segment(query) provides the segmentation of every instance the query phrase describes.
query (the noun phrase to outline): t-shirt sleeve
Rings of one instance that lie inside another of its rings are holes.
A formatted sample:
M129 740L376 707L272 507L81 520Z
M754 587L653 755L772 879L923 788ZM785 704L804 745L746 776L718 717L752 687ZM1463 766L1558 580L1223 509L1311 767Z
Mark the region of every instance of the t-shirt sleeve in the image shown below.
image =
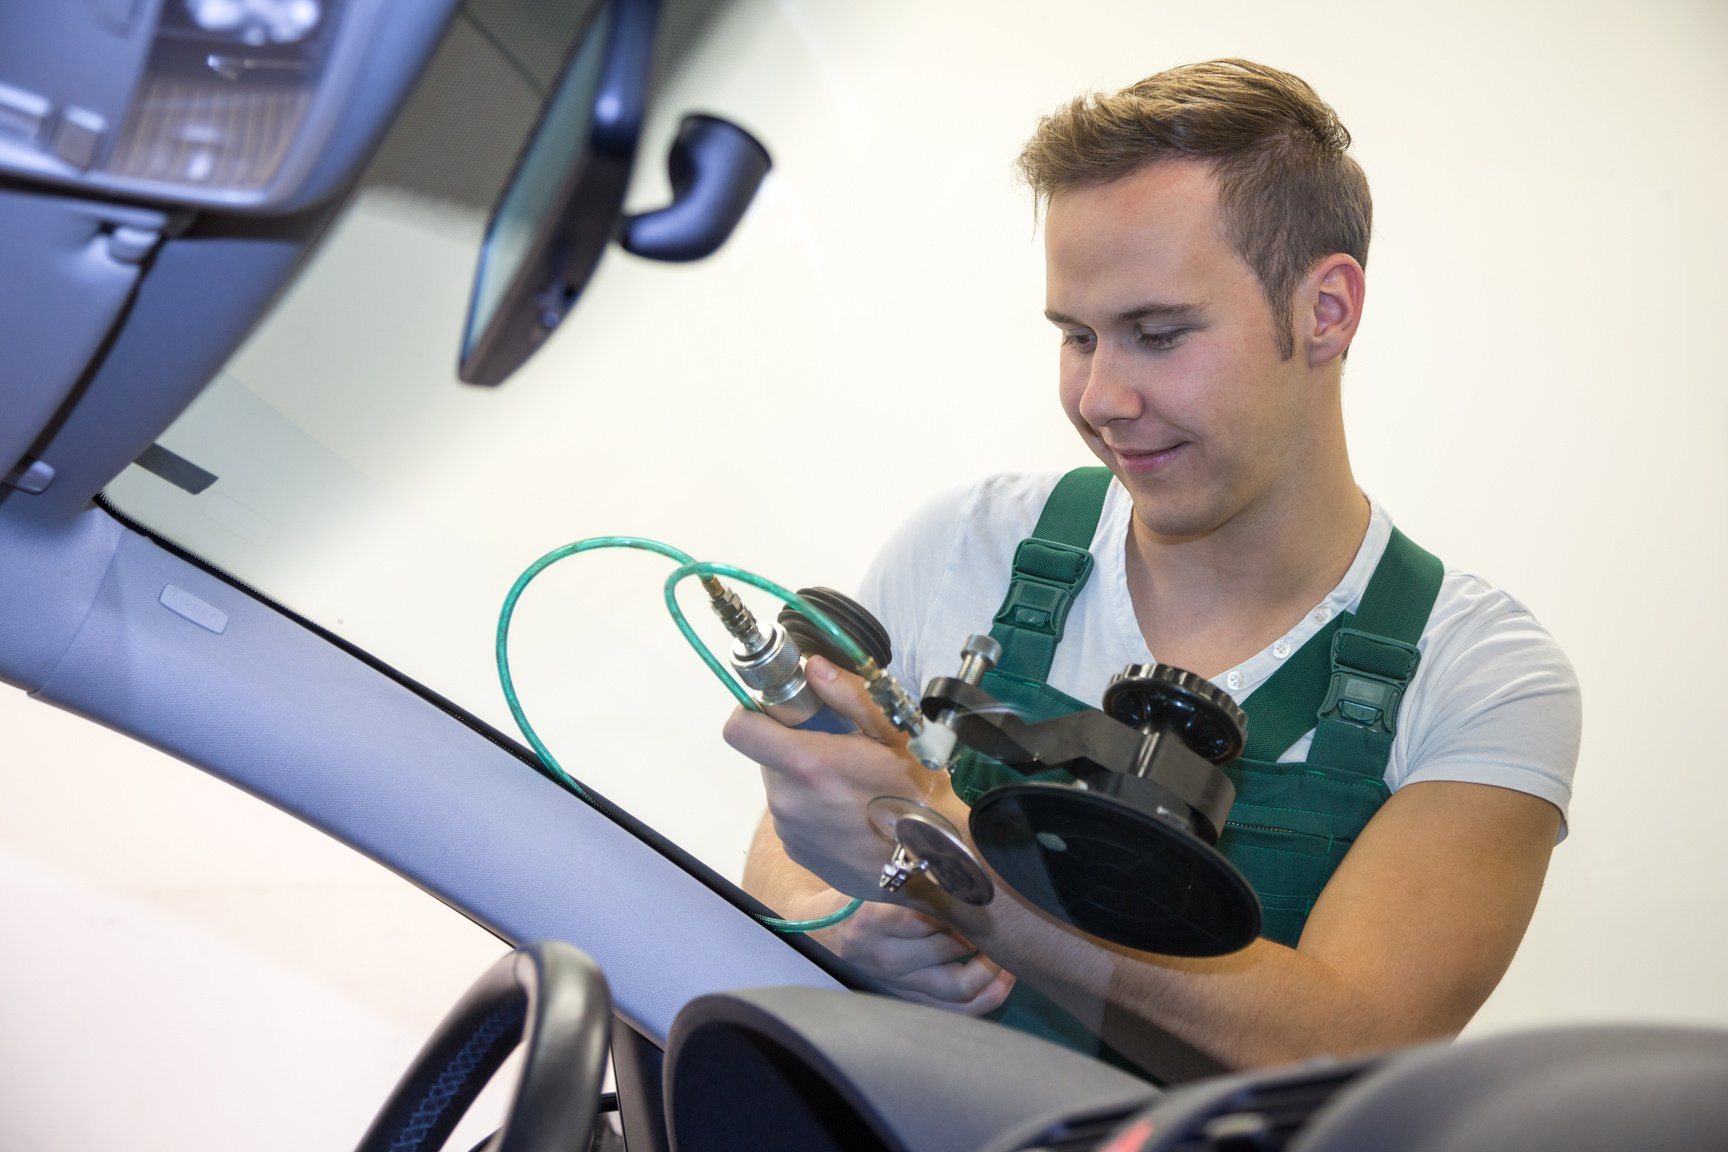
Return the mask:
M1574 670L1556 641L1519 603L1504 594L1482 588L1464 626L1447 630L1424 652L1418 676L1433 678L1422 692L1413 693L1417 714L1399 719L1420 734L1407 753L1401 778L1388 780L1394 788L1421 781L1461 781L1505 787L1547 799L1567 817L1580 741L1582 716L1581 693Z

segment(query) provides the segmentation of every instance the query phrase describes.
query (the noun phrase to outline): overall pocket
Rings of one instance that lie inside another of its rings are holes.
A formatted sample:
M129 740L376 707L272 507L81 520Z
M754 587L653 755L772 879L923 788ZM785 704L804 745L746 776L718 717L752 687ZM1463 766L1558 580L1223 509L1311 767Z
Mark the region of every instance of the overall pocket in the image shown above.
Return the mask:
M1306 763L1277 764L1239 760L1225 767L1238 789L1217 847L1245 876L1260 898L1264 914L1262 937L1294 947L1317 898L1354 841L1389 794L1382 780L1368 780L1360 774Z

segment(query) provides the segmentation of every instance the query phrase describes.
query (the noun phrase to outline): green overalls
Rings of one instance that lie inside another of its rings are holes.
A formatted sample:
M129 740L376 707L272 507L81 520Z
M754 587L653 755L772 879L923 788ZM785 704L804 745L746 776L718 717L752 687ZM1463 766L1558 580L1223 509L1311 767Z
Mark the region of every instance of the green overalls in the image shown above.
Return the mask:
M1395 530L1355 613L1335 616L1241 704L1249 718L1244 755L1223 767L1238 791L1217 847L1245 876L1262 901L1264 938L1294 947L1317 897L1357 836L1390 794L1384 780L1399 704L1419 660L1416 646L1439 591L1444 569L1438 560ZM990 633L1004 653L980 686L1033 721L1092 707L1045 684L1069 608L1092 571L1090 548L1111 476L1099 467L1074 470L1058 481L1032 534L1017 547L1010 587ZM1099 1053L1134 1070L1078 1021L1022 982L992 1018L1091 1054ZM988 788L1028 779L1067 779L1057 770L1028 777L967 749L952 764L955 791L970 807ZM1279 764L1278 757L1311 729L1316 733L1305 762Z

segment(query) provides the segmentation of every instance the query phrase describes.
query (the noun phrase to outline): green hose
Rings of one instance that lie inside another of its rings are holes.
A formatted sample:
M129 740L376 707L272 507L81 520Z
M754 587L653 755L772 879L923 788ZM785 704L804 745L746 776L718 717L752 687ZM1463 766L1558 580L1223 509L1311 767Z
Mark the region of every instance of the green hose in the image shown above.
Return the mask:
M665 601L680 631L702 660L745 710L760 711L759 706L694 632L675 599L676 584L692 575L727 575L776 596L809 618L862 667L869 659L853 639L802 598L764 578L729 565L699 563L684 552L650 539L624 536L604 536L585 539L554 550L539 558L517 578L503 604L496 631L495 650L498 672L505 699L516 724L547 771L580 797L592 803L592 797L565 771L532 727L518 699L508 661L508 635L516 604L528 584L549 566L572 555L604 548L629 548L655 552L680 564L664 586ZM780 933L807 933L836 925L858 910L863 900L855 899L833 914L816 919L792 921L766 916L755 917L764 925Z

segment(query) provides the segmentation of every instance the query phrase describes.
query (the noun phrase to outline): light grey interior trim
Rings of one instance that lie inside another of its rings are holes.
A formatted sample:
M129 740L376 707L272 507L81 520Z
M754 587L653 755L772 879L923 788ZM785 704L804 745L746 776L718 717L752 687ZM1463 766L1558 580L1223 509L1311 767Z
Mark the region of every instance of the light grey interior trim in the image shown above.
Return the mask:
M0 487L0 589L6 590L0 597L0 681L34 692L49 678L88 614L124 530L114 519L94 509L69 520L44 517L37 497Z
M0 189L0 253L5 253L0 293L0 414L0 477L11 473L95 359L139 279L143 259L155 245L168 220L160 213L52 196L31 195ZM120 241L140 239L139 246Z
M92 510L59 530L28 531L14 498L0 505L0 581L22 580L36 593L0 602L0 675L53 703L180 757L309 822L423 887L512 943L541 938L567 939L591 954L605 971L622 1018L662 1044L679 1009L696 996L746 985L779 984L838 987L835 981L760 925L606 817L393 680L249 596ZM228 616L220 635L164 607L161 594L171 584ZM42 627L21 617L48 614Z
M234 236L187 235L167 240L159 248L137 289L120 331L77 397L61 411L63 421L33 453L57 471L53 485L33 498L50 516L73 516L116 475L152 445L221 367L296 271L323 221L320 216L276 224L280 231Z

